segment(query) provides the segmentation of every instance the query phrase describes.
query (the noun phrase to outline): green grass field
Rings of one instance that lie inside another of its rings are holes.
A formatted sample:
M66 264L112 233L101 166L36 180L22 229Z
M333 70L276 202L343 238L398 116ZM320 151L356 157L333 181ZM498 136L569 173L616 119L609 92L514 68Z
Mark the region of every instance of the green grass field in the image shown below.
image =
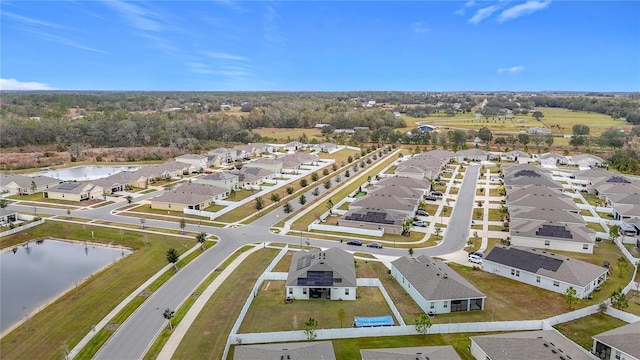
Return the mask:
M604 314L598 313L554 326L561 333L579 345L586 349L591 349L593 342L591 336L619 327L627 324L626 322Z
M314 138L318 139L318 142L322 142L323 137L321 133L320 129L316 129L292 128L260 128L251 130L263 137L268 137L277 139L280 143L286 143L292 141L297 141L305 133L310 140Z

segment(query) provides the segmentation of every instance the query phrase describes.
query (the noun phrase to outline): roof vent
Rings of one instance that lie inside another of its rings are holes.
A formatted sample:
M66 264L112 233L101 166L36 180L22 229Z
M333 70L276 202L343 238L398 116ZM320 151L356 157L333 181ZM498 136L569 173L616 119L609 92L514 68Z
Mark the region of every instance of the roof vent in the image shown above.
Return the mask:
M545 342L544 345L545 347L549 347L549 344Z
M558 352L554 349L551 349L551 352L555 354Z

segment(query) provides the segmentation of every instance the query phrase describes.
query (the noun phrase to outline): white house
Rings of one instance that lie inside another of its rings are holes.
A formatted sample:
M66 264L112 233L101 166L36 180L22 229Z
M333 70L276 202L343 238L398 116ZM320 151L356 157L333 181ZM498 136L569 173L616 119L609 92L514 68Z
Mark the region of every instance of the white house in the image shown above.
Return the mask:
M81 201L99 198L103 198L103 188L92 183L72 182L64 182L60 184L52 187L43 192L44 198L73 201Z
M233 360L295 360L299 359L310 360L336 360L335 353L331 341L314 341L310 342L282 343L244 345L236 346L234 351Z
M542 154L538 157L540 162L542 166L550 167L554 167L557 165L566 165L570 164L570 159L565 156L564 156L551 152L543 154Z
M488 272L558 293L564 294L569 287L574 287L577 298L585 298L597 287L607 279L609 269L582 261L559 255L546 251L527 248L496 246L487 254L482 263L482 269Z
M527 219L512 219L510 227L510 231L511 245L516 246L565 251L585 253L593 254L595 242L595 231L586 227L585 224L580 225L570 224L548 221L535 221Z
M197 180L198 183L208 184L216 186L230 190L239 190L239 175L228 172L219 172L211 174L206 175L202 177Z
M503 154L501 157L501 160L509 161L514 162L525 163L530 162L531 158L529 154L519 150L515 150Z
M193 166L196 170L203 169L207 169L209 165L208 164L208 157L204 155L194 154L185 154L174 158L178 162L189 164Z
M0 174L0 192L8 192L12 195L27 195L43 191L62 182L57 179L45 176L36 176L32 177L16 174L10 174L8 175Z
M465 311L483 310L486 296L465 279L450 268L443 262L424 255L417 258L401 257L391 263L391 274L425 313L445 313Z
M390 360L388 359L398 360L460 360L460 357L451 345L444 345L442 346L426 346L414 347L392 348L364 349L360 350L362 360Z
M606 161L599 157L594 155L588 154L580 154L571 156L572 163L576 164L581 168L592 168L601 167L606 165Z
M320 299L343 300L355 300L357 287L354 260L353 255L338 248L331 248L325 251L314 249L298 252L293 255L286 282L286 297L298 300Z
M593 345L592 352L601 359L612 360L640 360L640 342L637 340L640 339L640 321L629 324L592 336L594 340Z
M18 214L16 211L7 209L5 208L0 208L0 225L2 225L14 222L18 219Z
M474 336L470 337L471 342L470 349L471 355L477 360L514 360L518 359L553 360L593 360L586 350L554 330L540 330L538 331L530 331L510 333L500 333L492 335L488 335Z

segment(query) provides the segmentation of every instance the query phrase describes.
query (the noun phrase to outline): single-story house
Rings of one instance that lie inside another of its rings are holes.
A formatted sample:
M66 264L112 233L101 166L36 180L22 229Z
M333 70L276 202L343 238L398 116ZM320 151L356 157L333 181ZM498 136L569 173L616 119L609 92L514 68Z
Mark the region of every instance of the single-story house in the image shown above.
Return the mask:
M133 172L135 178L147 178L149 183L152 183L159 180L165 180L174 178L178 178L185 174L188 174L197 169L190 164L173 161L169 161L161 164L151 165L144 166Z
M156 209L177 211L181 211L185 208L195 210L204 210L218 200L226 198L229 194L229 190L212 185L197 183L187 183L175 188L149 200L151 209Z
M144 188L147 186L147 178L138 173L127 171L123 171L111 175L105 178L94 180L91 182L95 185L102 187L105 195L109 195L118 192L125 191L128 184L133 187Z
M521 359L550 360L593 360L587 351L555 330L539 330L537 331L531 331L475 336L470 337L471 342L470 351L472 356L477 360L517 360Z
M261 184L266 180L274 178L275 172L262 168L245 166L238 170L231 171L231 173L239 176L238 183L243 187L248 190L252 189L252 188Z
M586 226L586 223L583 217L577 213L551 208L542 207L544 208L525 208L515 209L508 214L511 221L519 220L530 221L543 221L554 222L564 224Z
M235 151L225 148L215 148L217 149L210 150L207 154L210 163L212 162L214 157L218 159L216 162L220 162L222 164L227 164L236 161L235 155Z
M404 213L408 216L413 216L417 209L419 199L407 199L386 194L382 191L369 194L354 201L349 204L349 210L354 210L366 208L367 209L382 209L393 210Z
M249 143L248 146L253 147L255 156L259 156L261 154L269 154L277 152L278 148L272 145L264 143Z
M529 154L519 150L515 150L503 154L500 159L504 161L519 162L527 162L532 159L531 158Z
M17 211L12 210L5 208L0 208L0 224L6 224L14 222L18 219L18 215Z
M412 189L420 190L426 193L431 190L431 183L423 179L416 179L408 177L392 176L393 177L384 178L379 181L373 185L372 189L380 188L384 188L390 186L401 186Z
M275 158L262 158L251 162L249 166L256 168L261 168L269 170L277 174L283 173L283 161L279 159Z
M103 188L90 182L64 182L43 191L44 198L73 201L81 201L99 198L103 198Z
M185 154L174 158L178 162L189 164L193 166L197 171L201 169L207 169L209 165L208 162L208 158L206 155L192 154Z
M453 157L457 162L461 162L466 160L479 162L485 160L489 157L487 152L479 149L475 149L471 149L463 150L459 151L454 154Z
M230 191L239 189L239 175L226 171L224 172L218 172L200 177L197 181L199 183L208 184L227 189Z
M496 246L486 255L482 262L482 270L561 294L565 294L569 287L574 287L577 298L585 298L597 287L607 279L609 269L586 262L555 254L548 251L525 248Z
M423 255L416 258L402 257L397 259L391 263L391 274L425 313L431 313L436 314L465 311L484 310L486 296L442 261Z
M294 252L286 281L286 297L298 300L320 299L343 300L355 300L357 286L353 254L338 248L330 248L325 251L315 250Z
M319 148L321 152L325 152L331 154L339 150L339 149L338 145L331 143L326 142L319 145Z
M27 195L44 191L50 187L60 184L63 181L46 176L36 176L32 177L16 174L10 174L8 175L0 174L0 192L7 192L13 195Z
M640 219L640 191L636 192L623 194L609 194L604 197L612 208L613 217L617 220Z
M590 154L580 154L571 156L572 163L577 165L581 168L594 168L606 166L606 161L600 157Z
M289 151L299 151L305 149L307 146L297 141L293 141L283 145L284 150Z
M547 135L552 134L552 131L549 129L537 127L532 127L528 129L528 133L531 135L539 134L543 135Z
M592 352L601 359L612 360L640 360L640 334L640 320L593 336L593 343Z
M568 165L571 163L568 157L551 152L545 153L538 156L538 158L542 166L547 166L552 167L558 165Z
M564 194L547 187L538 185L530 185L514 189L516 190L509 189L507 194L506 203L509 211L520 209L552 209L570 212L578 214L580 210L574 201Z
M595 241L595 231L586 227L586 224L579 225L571 224L567 224L551 221L535 221L527 219L512 219L510 226L510 245L543 249L557 250L592 254L594 249Z
M382 208L360 208L347 211L339 220L338 225L354 228L374 230L383 230L384 233L389 234L402 234L404 222L409 218L409 215L405 212Z
M369 191L367 195L370 196L380 194L386 196L391 196L399 198L413 200L417 202L421 201L425 192L424 190L414 189L399 185L386 185L384 186L376 186L372 187Z
M331 341L316 341L312 342L282 343L247 345L240 345L235 347L233 359L236 360L336 360L336 356Z
M451 345L446 345L444 346L428 346L414 347L392 348L366 349L359 350L363 360L437 360L461 360L460 357Z

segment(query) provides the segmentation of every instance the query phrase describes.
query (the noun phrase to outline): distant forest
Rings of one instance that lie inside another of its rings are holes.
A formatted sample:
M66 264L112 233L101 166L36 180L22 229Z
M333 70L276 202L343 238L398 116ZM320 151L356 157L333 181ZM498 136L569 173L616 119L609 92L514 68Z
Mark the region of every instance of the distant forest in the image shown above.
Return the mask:
M4 92L0 109L0 147L5 148L32 145L55 145L60 152L72 146L97 147L114 147L155 146L194 150L205 147L211 142L232 142L245 143L259 140L259 136L250 130L262 127L287 128L313 128L317 123L330 124L332 129L352 129L356 127L369 127L372 131L382 129L384 134L393 129L406 127L405 121L393 114L397 112L416 117L446 116L477 111L487 118L506 114L507 110L514 114L525 114L540 106L557 107L601 113L617 118L625 118L630 124L640 124L639 94L609 96L598 94L575 96L528 94L389 92L239 92L227 93L207 92L181 93L95 92L48 92L18 93ZM231 114L228 107L241 108L239 113ZM371 139L361 137L357 140L364 142ZM368 103L374 101L377 105L367 107Z

